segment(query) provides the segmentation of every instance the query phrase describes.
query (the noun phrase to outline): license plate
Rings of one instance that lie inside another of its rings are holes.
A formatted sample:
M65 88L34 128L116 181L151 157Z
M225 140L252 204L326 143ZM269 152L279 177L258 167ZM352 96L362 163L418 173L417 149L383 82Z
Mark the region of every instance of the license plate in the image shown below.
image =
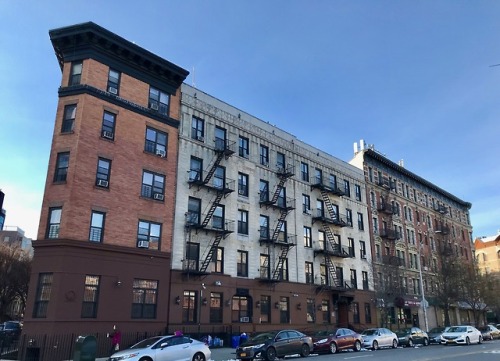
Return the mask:
M241 352L240 357L245 357L248 355L246 353L242 353Z

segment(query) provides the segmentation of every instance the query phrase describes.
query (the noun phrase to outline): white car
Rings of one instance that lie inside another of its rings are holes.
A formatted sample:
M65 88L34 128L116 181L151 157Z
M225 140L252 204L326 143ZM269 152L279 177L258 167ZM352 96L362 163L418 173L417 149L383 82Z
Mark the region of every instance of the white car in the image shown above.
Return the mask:
M168 336L158 336L146 339L135 344L129 348L114 353L109 359L109 361L120 361L124 360L129 361L149 360L156 361L211 361L211 351L205 343L198 341L186 336L180 336L170 335Z
M472 343L482 344L483 340L481 332L473 326L450 326L441 336L441 344L445 345L454 344L469 345Z
M398 337L395 333L390 330L386 328L370 328L364 330L361 334L363 341L362 346L367 349L377 350L383 347L387 347L398 348Z

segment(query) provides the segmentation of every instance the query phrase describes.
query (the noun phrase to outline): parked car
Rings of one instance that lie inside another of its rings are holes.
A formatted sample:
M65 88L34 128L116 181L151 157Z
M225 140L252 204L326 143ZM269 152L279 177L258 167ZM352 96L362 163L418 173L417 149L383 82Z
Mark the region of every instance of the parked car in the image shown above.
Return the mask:
M370 349L377 350L383 347L388 347L397 348L398 344L398 337L395 333L390 330L386 328L370 328L363 331L361 335L363 340L362 344L364 348Z
M487 326L478 327L478 329L481 333L483 338L483 340L491 340L500 338L500 330L494 326L492 325L485 325Z
M313 353L323 353L328 352L333 354L341 350L351 349L355 351L361 351L362 338L361 335L348 328L337 328L339 329L320 330L310 334L314 344Z
M258 356L268 361L274 361L276 358L291 355L299 354L303 357L308 356L313 349L313 343L312 338L296 330L280 330L258 333L253 335L236 349L236 358L242 360L252 360Z
M409 328L402 329L395 332L398 337L398 344L402 346L412 347L416 344L421 344L425 346L429 345L429 338L428 334L424 331L417 327L411 327Z
M170 335L166 336L158 336L146 339L135 344L129 348L114 353L108 360L113 361L125 360L130 361L149 360L158 361L162 360L177 361L207 361L211 360L211 351L208 346L204 343L186 336L181 336Z
M432 329L428 332L428 333L430 344L440 344L441 342L441 335L449 328L447 327L436 327Z
M0 341L3 341L4 346L5 345L12 343L10 342L16 341L19 339L21 332L22 329L21 324L19 321L7 321L0 325Z
M479 330L472 326L451 326L448 330L441 335L441 344L448 345L453 344L457 344L470 345L471 343L475 343L482 344L483 340L481 333Z

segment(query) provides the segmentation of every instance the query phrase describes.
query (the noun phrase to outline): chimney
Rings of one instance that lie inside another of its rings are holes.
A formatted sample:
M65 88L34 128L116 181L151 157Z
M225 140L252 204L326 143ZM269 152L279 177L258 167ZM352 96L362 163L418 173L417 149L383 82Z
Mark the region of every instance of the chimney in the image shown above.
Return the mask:
M365 148L365 142L362 138L360 141L360 150L364 150Z

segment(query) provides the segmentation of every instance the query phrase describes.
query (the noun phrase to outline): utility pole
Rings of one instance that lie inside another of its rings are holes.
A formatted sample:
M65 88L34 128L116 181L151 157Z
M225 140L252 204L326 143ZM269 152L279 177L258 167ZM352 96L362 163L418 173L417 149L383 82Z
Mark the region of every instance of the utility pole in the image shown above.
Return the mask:
M419 273L420 285L422 297L421 301L421 305L423 309L425 326L425 331L428 332L428 328L427 309L427 302L425 298L423 280L422 271L421 256L421 252L422 244L419 244Z

